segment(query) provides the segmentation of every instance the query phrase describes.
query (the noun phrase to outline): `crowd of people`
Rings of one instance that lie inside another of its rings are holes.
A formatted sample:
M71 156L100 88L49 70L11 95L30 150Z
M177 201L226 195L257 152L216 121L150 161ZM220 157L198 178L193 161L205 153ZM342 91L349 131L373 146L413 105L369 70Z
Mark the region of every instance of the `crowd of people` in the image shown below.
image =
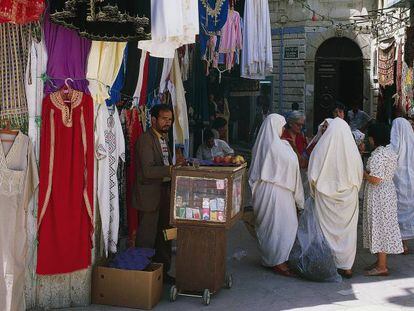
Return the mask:
M323 121L318 128L317 134L308 142L303 133L305 122L305 114L296 110L288 113L285 117L277 114L269 114L260 128L252 153L252 161L249 172L249 182L252 192L252 199L257 237L263 265L271 268L277 273L287 276L296 275L287 263L296 238L301 213L306 205L305 201L312 200L323 236L329 245L338 273L347 278L351 277L357 249L357 231L360 202L359 195L363 192L363 245L377 256L377 261L366 268L366 276L385 276L389 274L387 259L388 254L409 254L407 241L414 238L414 131L409 121L401 117L395 119L391 127L374 121L355 104L347 114L344 106L339 104L334 107L332 117ZM363 160L370 153L369 160Z

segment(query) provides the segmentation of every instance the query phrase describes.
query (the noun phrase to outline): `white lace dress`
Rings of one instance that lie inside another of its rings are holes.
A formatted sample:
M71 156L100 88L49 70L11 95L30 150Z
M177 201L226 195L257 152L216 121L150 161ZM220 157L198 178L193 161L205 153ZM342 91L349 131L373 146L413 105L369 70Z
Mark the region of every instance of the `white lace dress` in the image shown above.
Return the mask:
M364 198L363 223L363 237L364 247L369 248L372 254L381 252L389 254L397 254L403 252L402 241L398 222L397 207L397 194L393 181L393 177L397 167L397 155L389 146L385 147L381 146L374 150L367 163L367 169L370 175L382 179L381 183L375 185L367 182L365 187Z

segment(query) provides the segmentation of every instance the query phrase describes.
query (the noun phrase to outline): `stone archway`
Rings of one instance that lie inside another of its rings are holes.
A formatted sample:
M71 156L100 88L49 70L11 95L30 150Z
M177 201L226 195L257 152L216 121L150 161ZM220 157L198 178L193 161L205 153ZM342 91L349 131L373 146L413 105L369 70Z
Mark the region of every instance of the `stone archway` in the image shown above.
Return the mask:
M357 34L350 30L339 32L335 28L330 28L321 32L319 28L310 28L306 34L306 42L305 75L305 108L307 120L307 128L313 132L314 128L314 105L315 95L314 91L315 83L315 67L316 63L315 58L318 50L322 43L331 38L342 37L348 38L358 45L362 53L363 71L363 97L367 98L368 100L364 102L364 110L370 114L372 111L372 93L370 75L371 51L370 34Z

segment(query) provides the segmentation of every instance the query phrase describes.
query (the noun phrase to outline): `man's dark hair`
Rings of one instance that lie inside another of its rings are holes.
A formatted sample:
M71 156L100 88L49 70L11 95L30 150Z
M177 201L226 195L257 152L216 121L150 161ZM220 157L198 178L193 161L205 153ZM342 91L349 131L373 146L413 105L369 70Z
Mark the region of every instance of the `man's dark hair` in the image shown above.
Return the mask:
M214 136L213 132L209 129L205 129L204 131L204 135L203 140L205 144L209 139L214 139L215 136Z
M373 123L368 127L368 131L367 133L368 137L372 137L374 141L375 146L387 146L390 142L390 127L387 125L383 123Z
M299 104L297 102L294 102L293 104L292 102L291 109L293 111L299 110Z
M150 113L152 118L153 117L157 119L158 119L159 115L161 111L171 111L169 112L173 113L172 107L166 104L160 104L158 105L154 105L156 106L152 107Z
M213 121L212 128L217 130L218 129L225 127L227 125L227 121L223 118L219 117L217 118Z

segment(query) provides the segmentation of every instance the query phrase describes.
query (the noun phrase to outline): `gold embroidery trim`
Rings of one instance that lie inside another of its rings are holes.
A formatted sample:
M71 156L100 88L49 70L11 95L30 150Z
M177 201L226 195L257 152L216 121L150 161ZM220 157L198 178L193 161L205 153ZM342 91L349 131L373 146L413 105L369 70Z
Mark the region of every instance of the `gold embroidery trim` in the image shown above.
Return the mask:
M48 185L44 203L43 203L41 212L38 224L38 231L39 229L45 214L47 207L49 203L51 194L52 186L53 169L54 163L55 139L55 131L54 116L54 112L52 109L50 112L50 122L51 140L51 144L49 162L48 183Z
M87 148L86 133L86 129L83 110L83 107L81 107L81 126L82 140L84 152L84 160L85 164L84 177L84 186L83 195L85 202L86 208L91 221L92 227L94 227L93 216L93 214L87 191L88 178L87 165Z
M61 110L62 114L62 120L63 124L67 127L72 127L73 123L72 114L73 116L73 110L80 105L82 100L83 94L82 92L74 90L72 90L71 103L70 107L64 103L60 91L55 92L50 94L50 98L52 102L55 107Z

